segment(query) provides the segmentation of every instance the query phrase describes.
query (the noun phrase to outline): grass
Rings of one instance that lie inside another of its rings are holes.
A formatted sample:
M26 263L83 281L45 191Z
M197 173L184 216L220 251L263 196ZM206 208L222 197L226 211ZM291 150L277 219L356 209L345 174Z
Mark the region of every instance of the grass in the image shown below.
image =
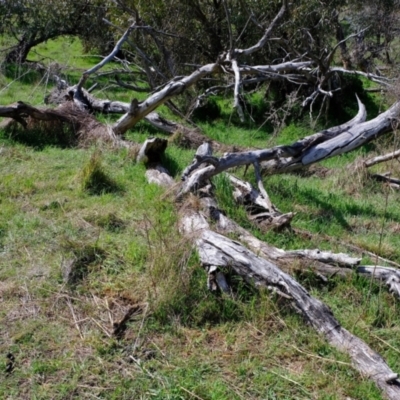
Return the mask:
M211 294L206 287L206 275L186 238L180 236L174 199L159 187L146 183L144 166L136 164L127 151L104 148L79 149L45 141L33 142L0 131L0 372L0 398L17 399L192 399L382 399L379 390L350 366L348 357L334 350L283 303L266 292L256 290L228 273L228 278L236 289L233 297ZM366 179L355 166L361 158L395 146L388 138L351 153L321 163L329 174L271 176L265 179L265 186L275 204L283 211L296 211L293 228L310 233L306 235L290 232L259 232L250 225L243 210L231 201L229 182L223 175L214 178L217 198L227 214L271 244L288 249L315 247L348 252L343 243L350 242L400 263L398 193ZM395 371L400 369L398 354L400 347L398 302L382 287L355 275L345 280L332 279L328 285L314 287L312 278L302 277L301 281L314 295L327 303L344 326L365 340L384 357ZM198 123L211 138L240 146L257 147L290 142L312 132L306 124L289 123L276 137L266 128L237 125L224 101L220 101L221 115L215 120ZM46 63L57 61L65 66L64 73L73 83L83 70L97 62L96 56L80 57L80 43L67 40L47 43L29 58ZM29 98L33 104L41 104L44 92L50 88L40 77L16 69L10 74L0 76L2 104ZM177 178L193 157L193 152L169 146L164 161ZM120 338L113 337L114 323L122 320L130 308L140 304L143 313L133 314ZM140 143L154 133L144 123L127 137ZM97 93L128 101L131 94L104 87ZM14 370L8 376L4 373L9 352L15 356ZM395 176L400 176L397 161L388 166L376 167L377 172L389 167ZM69 264L74 272L68 281L65 271ZM258 110L260 98L255 96L254 113ZM251 167L245 179L254 180ZM244 170L238 169L235 173L242 177Z

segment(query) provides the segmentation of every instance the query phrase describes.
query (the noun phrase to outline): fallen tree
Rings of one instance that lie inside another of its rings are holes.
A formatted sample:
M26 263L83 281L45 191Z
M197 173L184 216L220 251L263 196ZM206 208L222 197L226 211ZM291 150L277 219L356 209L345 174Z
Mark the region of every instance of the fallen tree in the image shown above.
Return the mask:
M293 171L334 156L351 151L393 129L400 111L400 103L396 102L389 110L366 122L365 106L358 99L359 111L355 118L344 124L308 136L289 145L257 150L230 149L211 141L205 141L198 149L192 164L185 169L177 195L178 203L184 202L186 194L191 193L201 198L202 210L185 209L182 213L182 232L192 240L198 251L202 264L209 272L209 286L229 293L230 289L222 274L227 267L256 286L266 287L290 302L317 331L324 335L330 344L349 354L360 373L372 379L389 399L400 398L400 384L397 374L390 369L383 359L362 341L343 328L325 305L313 297L289 275L278 268L289 269L294 260L306 260L315 272L326 279L332 274L348 274L352 271L383 281L394 294L400 295L400 276L397 269L378 266L361 266L359 258L317 250L285 251L263 243L220 212L212 196L211 178L236 167L253 165L258 189L234 176L228 177L235 189L233 195L238 202L245 205L253 222L264 229L277 229L289 226L294 213L283 214L271 201L262 181L262 173L274 174ZM313 101L318 94L329 98L333 94L323 87L331 73L329 65L316 65L314 60L302 60L267 66L248 66L240 64L239 59L260 50L265 44L273 29L287 12L287 5L285 1L282 8L256 44L246 49L231 48L222 53L217 61L198 67L190 74L173 78L142 101L134 99L129 103L98 99L83 88L88 76L94 73L112 58L128 35L124 35L108 58L84 73L79 83L71 86L59 80L57 91L49 101L61 104L55 109L40 109L21 102L0 108L0 116L14 119L27 130L38 124L45 124L45 129L55 134L54 125L67 126L74 136L76 143L107 142L117 146L134 148L140 161L148 165L147 175L149 180L169 187L174 183L159 163L167 142L157 139L149 142L139 151L139 145L126 141L123 135L140 121L145 120L170 134L181 133L192 148L205 138L199 132L162 118L154 110L208 76L219 74L233 78L234 106L242 119L245 115L239 100L243 74L261 74L266 80L273 76L302 85L311 82L316 88L305 102ZM121 118L111 126L96 121L95 113L109 113L122 114ZM229 233L235 233L241 243L225 237ZM225 154L214 157L212 146ZM215 221L213 231L207 219ZM330 63L332 56L325 59ZM383 77L380 82L387 82Z
M328 270L335 274L335 269L332 264L356 267L356 272L373 278L386 280L387 287L400 297L400 273L398 269L375 266L358 266L361 260L342 254L336 254L314 250L300 250L288 252L270 246L257 239L247 231L226 217L219 211L218 206L211 194L211 188L210 185L196 189L201 194L202 212L189 207L182 206L180 226L182 233L191 239L199 253L201 264L209 272L208 285L213 290L218 288L224 292L229 293L230 289L223 273L225 269L231 270L255 286L267 288L289 302L297 312L301 314L310 325L326 338L328 343L349 355L355 368L363 375L374 381L388 399L397 399L400 395L400 383L397 373L393 372L379 354L374 351L363 341L342 327L325 304L313 297L289 275L281 270L275 263L299 257L316 261L320 264L316 269L326 274ZM172 181L167 171L159 165L160 155L155 153L155 149L165 150L166 145L160 145L161 139L153 139L147 141L141 148L140 154L145 155L148 168L148 179L152 182L165 185ZM235 233L240 242L228 238L222 234ZM209 146L205 146L198 153L210 152ZM242 242L257 252L257 254L245 247ZM207 216L213 223L213 230L207 220ZM253 197L258 198L253 188Z

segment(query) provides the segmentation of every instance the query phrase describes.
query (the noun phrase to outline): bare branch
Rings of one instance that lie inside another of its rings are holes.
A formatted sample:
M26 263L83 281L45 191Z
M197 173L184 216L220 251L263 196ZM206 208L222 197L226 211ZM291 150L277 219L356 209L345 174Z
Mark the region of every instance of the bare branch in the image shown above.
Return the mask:
M397 151L390 153L386 154L382 156L375 157L371 159L365 161L364 164L367 168L375 165L380 163L395 159L399 157L400 157L400 150L397 150Z
M214 159L212 164L208 167L194 172L183 188L183 192L191 191L192 187L200 187L201 183L210 178L233 167L259 163L273 160L273 169L279 169L281 163L284 165L286 170L291 167L296 168L302 167L326 158L349 151L361 145L374 137L387 131L391 126L391 121L400 111L400 102L395 104L391 109L372 120L365 123L359 123L366 120L365 106L358 100L359 104L359 111L356 117L347 123L312 135L304 138L290 145L284 146L278 146L268 149L231 153L226 153L218 159ZM204 158L198 162L208 162ZM272 167L268 163L266 167Z
M205 76L216 72L219 68L218 64L214 63L203 66L190 75L176 81L174 80L170 82L161 90L155 93L142 102L133 103L128 113L121 118L114 124L113 129L117 135L121 135L134 126L138 122L160 105L164 103L173 97L182 93L189 87Z
M369 29L369 27L366 27L359 32L352 34L348 36L344 39L340 41L336 44L332 50L327 56L325 59L325 62L324 62L327 67L329 67L332 61L334 55L336 51L339 47L345 43L350 39L357 36L362 33Z
M133 29L137 27L136 22L134 22L125 32L122 36L118 41L114 48L108 56L106 57L99 63L93 67L89 69L84 72L84 75L89 75L96 72L106 64L113 59L120 49L123 44L128 38Z
M238 114L241 121L242 122L244 122L244 115L243 110L240 104L239 94L240 92L240 86L241 82L240 73L236 59L233 59L231 62L233 71L234 71L235 80L234 89L234 107L237 111Z
M332 67L329 72L331 73L338 72L345 74L352 75L356 75L362 76L372 81L384 86L389 86L390 84L390 79L383 76L381 76L357 70L348 70L344 68L340 67Z
M253 53L264 47L271 33L280 20L281 20L286 12L287 8L287 0L283 0L283 2L282 6L280 10L268 27L266 29L263 36L262 37L258 42L258 43L246 49L236 49L234 50L235 54L240 55L248 55Z

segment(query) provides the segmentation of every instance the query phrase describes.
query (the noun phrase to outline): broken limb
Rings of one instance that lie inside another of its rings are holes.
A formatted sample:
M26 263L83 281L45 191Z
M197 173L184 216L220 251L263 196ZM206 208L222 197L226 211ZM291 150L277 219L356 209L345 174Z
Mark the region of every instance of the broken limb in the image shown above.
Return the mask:
M206 219L199 213L193 212L187 214L182 222L183 232L195 238L195 242L201 262L205 266L212 265L232 269L239 275L252 282L259 287L271 287L291 298L293 305L314 328L325 337L329 344L349 355L355 368L363 375L375 382L378 387L382 390L388 399L394 400L400 398L400 382L396 373L392 371L380 355L372 350L366 343L343 328L333 315L331 310L320 301L313 297L299 284L291 277L282 271L275 265L259 257L237 242L210 230Z
M389 367L381 356L370 348L366 343L342 327L325 304L313 297L298 283L289 275L282 271L273 263L263 258L249 250L240 243L211 230L205 215L190 208L183 210L180 224L181 232L192 240L199 254L202 265L210 272L215 274L219 268L231 269L241 277L259 287L264 287L289 301L313 328L325 337L329 344L349 355L355 368L363 375L374 381L388 399L393 400L400 398L400 382L397 374ZM203 202L213 220L217 222L216 227L226 233L234 231L238 235L240 240L248 243L250 247L258 245L258 253L271 257L271 247L266 252L262 246L269 247L220 213L214 200L207 196L200 201ZM354 266L360 260L341 256L336 256L329 254L327 261L337 260ZM301 254L306 257L325 257L324 252L316 251L306 251ZM276 260L283 259L284 251L275 248L275 256ZM290 255L298 257L301 253L297 252ZM215 280L210 283L215 284Z
M209 166L193 172L183 188L184 193L192 190L193 185L201 186L201 182L229 169L235 167L258 163L263 163L263 168L267 170L270 174L276 172L285 172L289 170L301 168L331 157L351 151L385 133L389 132L392 128L393 121L397 118L400 112L400 102L395 103L390 109L367 122L362 122L366 116L364 106L359 101L359 112L356 118L343 125L314 134L287 146L278 146L267 149L233 153L225 153L221 158L209 157L201 161Z

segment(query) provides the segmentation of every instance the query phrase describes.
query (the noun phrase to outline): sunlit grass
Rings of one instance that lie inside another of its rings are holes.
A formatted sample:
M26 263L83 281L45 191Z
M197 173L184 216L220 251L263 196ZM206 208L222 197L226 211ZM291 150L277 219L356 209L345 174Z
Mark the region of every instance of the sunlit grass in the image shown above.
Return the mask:
M197 397L205 399L382 399L377 388L353 370L347 357L334 350L283 303L269 293L257 290L226 272L235 290L233 297L215 295L206 290L207 277L188 239L180 235L174 194L146 182L144 165L136 164L128 151L105 148L81 149L43 142L39 145L11 137L0 131L0 353L12 352L16 360L14 372L0 381L0 397L50 399L82 398L133 399L183 399ZM264 184L273 202L284 212L294 211L293 230L260 232L248 220L244 209L232 201L230 184L222 174L213 179L217 199L224 212L270 244L287 249L317 248L348 252L347 242L400 262L400 228L399 193L368 180L351 165L374 150L393 147L393 143L383 141L321 163L330 173L304 176L294 174L265 177ZM400 370L398 354L400 343L397 327L400 323L397 301L379 285L351 275L346 281L332 278L329 284L316 287L304 277L301 281L312 293L330 306L343 326L361 337L382 354L394 370ZM213 139L240 147L259 148L292 142L313 132L306 120L288 124L276 136L262 124L240 124L232 113L231 99L218 99L222 115L214 121L196 121L206 134ZM37 48L28 58L48 65L56 61L63 66L62 73L72 84L78 80L83 70L101 60L96 55L82 55L80 42L68 38L48 42ZM51 84L39 74L16 67L0 77L0 98L3 105L22 99L40 105ZM169 145L163 161L178 182L182 171L192 160L195 151ZM137 94L109 86L102 80L96 96L128 101ZM132 316L121 339L113 337L114 323L121 321L129 308L143 303L143 313ZM139 143L158 133L141 122L126 138ZM80 267L74 280L67 283L63 273L68 262ZM262 92L249 100L255 115L263 98ZM250 166L244 178L254 183L253 170ZM171 112L164 106L159 112L171 118ZM5 371L5 357L0 359L0 370ZM105 116L101 121L110 122L116 117ZM242 176L244 169L233 171Z

